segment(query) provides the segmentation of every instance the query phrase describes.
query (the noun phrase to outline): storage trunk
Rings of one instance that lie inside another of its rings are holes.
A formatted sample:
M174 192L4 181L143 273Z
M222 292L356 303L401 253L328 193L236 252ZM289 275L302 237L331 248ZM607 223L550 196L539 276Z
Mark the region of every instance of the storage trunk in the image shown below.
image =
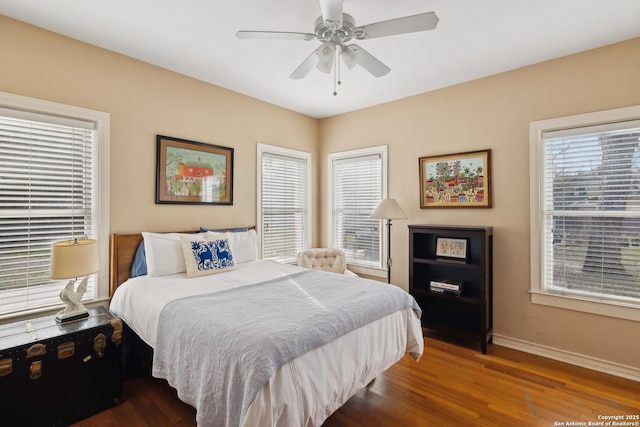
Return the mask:
M57 323L54 315L0 326L0 424L22 426L58 426L67 425L120 403L122 394L121 357L122 321L103 308L89 309L89 317L64 323Z

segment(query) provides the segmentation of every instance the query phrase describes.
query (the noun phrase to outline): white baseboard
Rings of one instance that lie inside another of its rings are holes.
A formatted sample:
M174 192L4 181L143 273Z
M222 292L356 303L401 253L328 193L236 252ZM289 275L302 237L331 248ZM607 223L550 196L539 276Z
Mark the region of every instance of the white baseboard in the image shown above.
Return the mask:
M558 349L529 342L504 336L493 334L493 343L502 346L545 357L570 364L621 377L640 382L640 368L623 365L612 362Z

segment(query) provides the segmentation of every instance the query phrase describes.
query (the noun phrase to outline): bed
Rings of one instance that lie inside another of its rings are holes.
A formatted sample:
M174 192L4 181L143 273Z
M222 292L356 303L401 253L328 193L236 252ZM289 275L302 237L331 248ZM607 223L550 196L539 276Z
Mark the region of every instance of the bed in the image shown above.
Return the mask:
M417 361L422 354L424 344L420 322L420 311L412 297L398 288L375 281L296 267L258 258L256 230L249 228L200 233L163 233L113 234L111 240L110 276L111 310L153 351L153 376L166 379L177 392L180 399L196 408L196 420L199 426L319 426L354 394L408 353ZM220 254L225 245L236 262L214 274L194 275L188 248L210 245ZM148 274L130 278L133 264L140 263L139 252L144 246L152 251L147 253ZM174 272L169 265L180 254L175 244L178 236L182 245L186 271ZM329 309L333 304L344 304L336 309ZM163 244L151 243L164 238Z

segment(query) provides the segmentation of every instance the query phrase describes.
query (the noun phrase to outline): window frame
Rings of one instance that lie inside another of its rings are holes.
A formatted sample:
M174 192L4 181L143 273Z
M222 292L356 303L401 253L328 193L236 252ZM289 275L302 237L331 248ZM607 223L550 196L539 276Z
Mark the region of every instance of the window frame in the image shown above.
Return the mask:
M331 153L327 154L327 212L326 233L327 245L331 248L334 244L333 228L332 226L334 219L334 208L333 204L334 196L333 178L334 174L334 162L339 160L376 155L380 155L381 163L381 200L387 198L388 182L388 149L387 145L382 145L365 148ZM388 249L386 227L384 220L380 220L380 225L378 231L380 235L379 237L380 251L380 268L370 267L348 264L348 268L357 274L361 274L379 278L387 278L388 265L387 267Z
M98 239L99 263L100 269L96 274L96 288L94 297L83 301L84 305L102 304L109 301L109 241L110 219L110 114L98 111L4 92L0 92L0 107L39 115L50 116L53 123L57 119L78 120L95 123L95 136L93 154L93 167L94 191L92 197L94 217L97 222L95 229L96 235L87 237ZM11 319L54 311L64 306L61 301L59 305L28 309L0 315L0 319ZM64 281L60 281L60 289L64 288Z
M640 305L613 300L589 298L585 296L550 292L544 288L543 278L544 274L544 214L543 210L544 202L543 184L544 174L544 157L543 140L545 132L609 124L636 120L640 119L640 106L634 106L598 112L582 114L538 121L530 123L530 200L531 204L530 227L530 294L532 303L583 312L636 321L640 321Z
M313 225L312 218L313 209L312 190L312 157L311 153L262 143L257 143L257 165L256 169L257 181L257 215L256 228L259 238L259 256L263 259L263 233L262 226L263 222L262 203L262 162L264 154L271 154L300 159L306 161L306 167L305 171L306 177L306 206L305 221L306 225L304 235L305 242L303 249L311 248L312 240L312 229Z

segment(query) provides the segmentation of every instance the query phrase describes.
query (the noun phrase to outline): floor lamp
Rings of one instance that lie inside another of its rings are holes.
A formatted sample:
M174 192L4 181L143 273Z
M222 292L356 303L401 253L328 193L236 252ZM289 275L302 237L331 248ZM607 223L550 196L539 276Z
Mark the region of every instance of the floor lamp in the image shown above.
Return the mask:
M387 243L387 259L388 283L391 283L391 268L392 264L391 251L391 221L394 219L406 219L408 218L395 199L383 199L372 213L371 218L374 219L386 219L387 221L388 234Z

